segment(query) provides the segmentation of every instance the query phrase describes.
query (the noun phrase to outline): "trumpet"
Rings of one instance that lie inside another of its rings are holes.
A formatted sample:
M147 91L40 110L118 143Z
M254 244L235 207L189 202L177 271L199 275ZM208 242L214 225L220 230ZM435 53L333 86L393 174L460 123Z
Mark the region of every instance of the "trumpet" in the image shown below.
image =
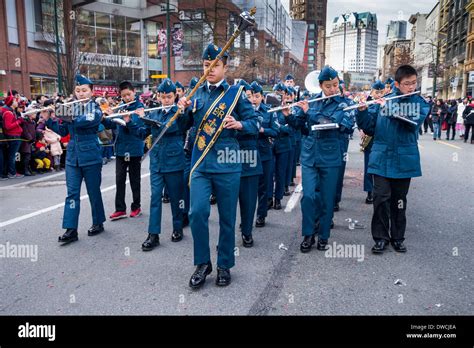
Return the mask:
M353 105L347 107L343 109L343 111L347 111L351 110L356 109L364 105L370 105L376 103L378 99L375 99L364 103L360 103ZM391 100L402 98L408 96L418 94L422 92L420 91L417 91L410 93L396 96L387 98L380 98L386 101Z
M294 103L278 107L274 108L268 110L268 112L275 112L290 108L297 106L298 102L296 103ZM321 97L319 98L307 100L308 103L311 103L327 99L329 99L340 95L338 94L333 94L335 95Z

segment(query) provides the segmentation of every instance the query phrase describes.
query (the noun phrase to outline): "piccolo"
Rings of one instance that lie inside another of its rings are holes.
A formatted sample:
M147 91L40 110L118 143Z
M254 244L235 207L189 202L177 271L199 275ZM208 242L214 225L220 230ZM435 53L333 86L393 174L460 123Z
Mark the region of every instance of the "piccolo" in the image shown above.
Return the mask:
M129 111L118 113L113 114L105 116L105 118L111 118L122 117L120 116L136 113L136 110L132 111ZM176 105L174 103L173 105L167 106L162 106L153 108L145 109L144 108L144 112L147 112L159 110L167 108L170 108Z
M351 110L356 109L362 106L367 105L376 104L379 99L375 99L377 100L372 100L364 103L360 103L353 105L347 107L343 109L343 111L347 111ZM402 98L408 96L417 94L421 93L421 91L417 91L415 92L414 92L397 96L386 98L382 98L379 100L383 100L382 99L386 101L391 100Z
M297 106L298 102L296 103L294 103L278 107L273 108L268 110L268 112L275 112L283 110L289 108L293 108L291 107ZM322 97L314 99L307 100L308 103L310 103L327 99L335 97L341 95L339 94L334 94L334 95Z

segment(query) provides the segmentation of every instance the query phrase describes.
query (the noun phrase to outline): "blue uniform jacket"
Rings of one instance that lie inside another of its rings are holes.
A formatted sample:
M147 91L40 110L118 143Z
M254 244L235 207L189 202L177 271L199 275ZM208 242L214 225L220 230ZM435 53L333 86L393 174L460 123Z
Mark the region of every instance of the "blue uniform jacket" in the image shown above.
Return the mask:
M144 142L142 139L131 133L128 127L119 125L110 119L104 119L103 122L104 126L108 129L118 129L117 138L115 144L115 151L117 156L122 156L139 157L143 156L144 152ZM133 111L140 108L144 107L137 95L135 102L121 109L122 110ZM131 114L131 120L139 126L144 125L137 114Z
M102 117L102 113L99 107L93 102L88 102L87 104L77 105L74 106L74 117L72 122L63 122L59 127L59 134L62 136L70 135L70 140L67 146L66 163L68 165L82 167L102 163L101 147L98 140L98 130Z
M353 101L342 96L338 96L328 99L311 103L306 114L301 108L297 113L292 115L292 121L301 127L307 126L309 129L309 135L303 140L301 154L301 163L306 166L311 167L339 167L342 163L342 156L343 150L341 147L343 136L341 133L351 134L354 123L354 111L344 112L343 108L353 104ZM340 128L332 130L326 130L312 131L310 127L320 123L323 117L328 118L334 123L338 123ZM321 97L322 93L314 97L317 98Z
M224 152L237 154L239 149L239 144L236 138L237 133L244 135L258 135L257 115L248 99L243 91L231 115L237 120L242 123L243 129L239 131L226 129L223 129L218 139L212 148L207 154L196 170L201 172L214 173L228 173L241 172L242 168L241 163L233 163L233 161L219 161L218 156ZM224 80L218 88L211 92L208 89L207 84L203 84L197 91L191 100L193 104L186 109L185 113L193 123L187 125L193 125L197 129L212 102L224 91L229 88L228 83Z
M259 132L258 139L258 148L261 160L262 161L267 161L272 159L272 152L274 139L277 138L280 130L277 124L276 117L277 117L275 113L267 113L270 107L267 105L262 103L256 111L257 115L259 119L260 125L263 129L263 133Z
M185 166L184 151L184 142L183 138L185 131L187 120L185 115L181 115L169 128L161 139L151 151L150 156L150 172L166 173L180 171L184 170ZM151 134L153 140L157 137L164 126L175 113L178 108L174 106L167 111L163 110L158 110L150 113L149 118L161 122L163 126L159 128L133 122L128 122L127 127L133 135L141 139L144 139Z
M287 152L291 150L291 140L290 135L293 130L290 125L288 119L290 116L285 117L281 111L279 111L274 113L277 125L279 129L279 134L275 139L274 146L274 150L276 154Z
M419 94L390 101L382 108L370 108L361 112L357 112L356 116L358 125L368 135L374 134L373 143L369 158L368 173L378 175L389 178L408 178L421 176L420 156L417 144L418 130L430 111L430 106ZM410 112L401 114L416 122L416 126L393 117L393 113L404 110L413 110ZM396 87L393 92L386 97L390 97L402 94Z

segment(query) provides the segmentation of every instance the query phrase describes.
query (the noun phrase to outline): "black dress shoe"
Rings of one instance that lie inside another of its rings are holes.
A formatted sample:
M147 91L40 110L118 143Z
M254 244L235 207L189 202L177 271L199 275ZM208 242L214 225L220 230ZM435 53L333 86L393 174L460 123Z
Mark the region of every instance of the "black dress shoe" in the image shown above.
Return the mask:
M164 195L162 198L162 203L165 203L166 204L170 202L170 199L168 195Z
M402 241L392 241L391 244L395 251L403 253L407 251L407 249L405 245L404 245Z
M190 223L188 214L183 214L183 225L182 223L183 228L189 226L189 222Z
M373 196L371 191L369 191L367 195L366 202L365 200L366 204L373 204Z
M210 203L211 205L215 205L217 202L216 196L213 194L211 194L210 199Z
M376 241L374 246L372 248L372 252L376 254L382 254L384 251L387 245L387 242L384 240L379 240L377 241Z
M182 240L183 238L183 231L181 230L174 230L172 234L171 242L178 242Z
M291 194L288 187L286 185L284 192L284 196L290 196Z
M216 285L221 287L228 286L231 282L231 278L230 271L231 270L218 267L217 270Z
M142 247L142 251L150 251L160 244L159 239L159 235L157 234L148 234L148 235L147 239L143 242Z
M276 210L280 210L282 209L281 202L280 200L276 199L275 198L274 209Z
M318 237L317 248L319 250L324 251L328 249L327 243L328 245L328 240L319 239Z
M258 228L266 226L265 225L265 218L263 217L257 217L255 226Z
M209 275L212 271L212 265L209 261L208 263L198 265L195 271L192 275L189 282L189 286L194 289L200 288L205 282L207 275Z
M292 187L296 186L295 182L292 181L292 182L288 185Z
M339 203L336 203L334 207L334 211L336 212L340 210Z
M97 225L92 225L90 229L88 231L88 236L94 236L104 231L104 229L103 224L99 224Z
M333 229L335 225L333 218L330 225L330 229Z
M242 234L242 238L243 244L244 247L248 248L252 247L254 242L253 241L252 235L247 236L247 235Z
M269 210L273 209L273 200L271 197L269 200L268 198L267 205L267 210Z
M78 240L78 234L77 229L67 229L65 233L61 236L58 238L58 242L63 243L65 243L63 245L73 242Z
M314 234L310 236L304 236L304 238L301 244L300 245L300 250L302 253L306 253L310 251L312 247L315 243L315 234Z

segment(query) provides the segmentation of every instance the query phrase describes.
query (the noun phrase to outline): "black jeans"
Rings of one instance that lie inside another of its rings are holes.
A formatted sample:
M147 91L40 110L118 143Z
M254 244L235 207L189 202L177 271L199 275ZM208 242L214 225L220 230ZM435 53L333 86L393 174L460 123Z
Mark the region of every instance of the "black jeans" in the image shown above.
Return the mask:
M430 129L433 134L433 125L432 121L430 117L430 115L428 115L425 119L423 124L424 132L427 133L428 127L428 125Z
M464 141L464 142L468 142L467 141L469 137L469 133L472 127L471 138L471 142L473 142L474 140L474 125L470 124L465 124Z
M406 227L406 211L407 201L406 197L409 189L411 178L401 179L393 179L380 176L374 174L374 188L373 192L374 198L374 211L371 225L372 235L375 241L381 240L392 241L403 241ZM391 233L389 235L389 229Z
M133 201L131 207L132 211L140 208L141 172L141 157L132 157L116 156L116 189L115 206L116 210L121 212L126 211L125 195L126 191L126 186L127 168L129 174L130 184L132 191Z
M456 123L451 123L453 124L447 124L447 129L446 138L449 139L450 137L450 130L452 130L452 139L456 138L455 137L456 131Z

